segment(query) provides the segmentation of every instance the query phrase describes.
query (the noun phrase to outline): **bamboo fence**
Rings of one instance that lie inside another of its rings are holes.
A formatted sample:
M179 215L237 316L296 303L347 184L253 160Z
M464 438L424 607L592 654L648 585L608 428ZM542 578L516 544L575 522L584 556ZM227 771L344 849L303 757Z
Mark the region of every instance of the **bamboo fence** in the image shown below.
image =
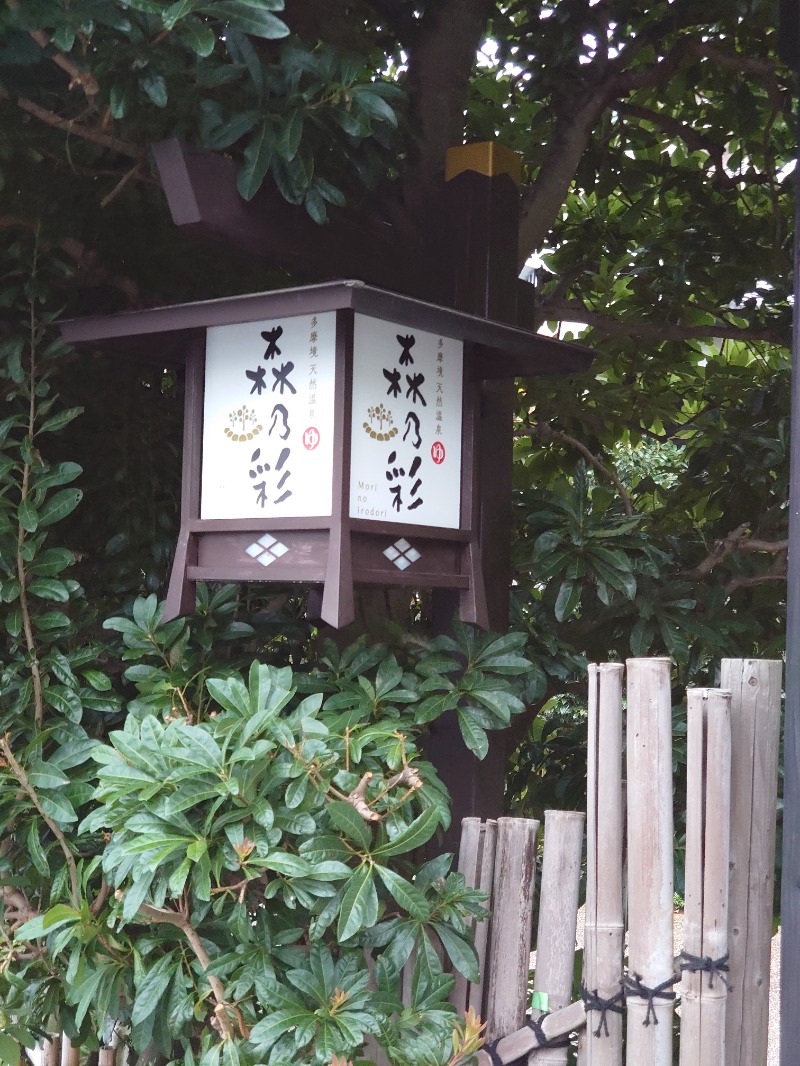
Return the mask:
M622 762L622 687L624 667L621 663L589 665L587 779L587 859L583 986L594 1002L609 1004L605 1011L590 1011L580 1038L578 1060L581 1066L622 1066L623 1031L622 996L624 924L623 907L623 821Z
M767 1060L769 996L775 850L776 802L781 704L782 663L777 660L721 660L721 686L731 691L732 765L731 851L730 858L731 872L728 929L731 991L729 998L726 1025L726 1066L765 1066Z
M560 1010L571 1002L576 944L576 932L585 816L583 812L545 811L545 824L534 986L534 993L547 995L547 1011ZM568 1052L566 1047L544 1047L529 1054L530 1066L566 1066Z
M628 948L626 1066L672 1066L672 1019L674 1006L673 915L672 718L669 658L629 659L627 663L627 792Z
M687 795L683 969L681 994L680 1066L725 1066L725 1017L729 986L726 975L728 963L728 887L729 879L731 731L730 726L731 692L716 689L690 689L687 693Z

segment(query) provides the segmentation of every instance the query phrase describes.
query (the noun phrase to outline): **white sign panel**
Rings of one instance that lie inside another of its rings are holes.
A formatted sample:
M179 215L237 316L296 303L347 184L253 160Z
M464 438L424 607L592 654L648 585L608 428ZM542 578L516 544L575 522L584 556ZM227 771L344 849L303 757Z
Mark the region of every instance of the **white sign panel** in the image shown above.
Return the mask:
M207 334L201 491L201 519L223 519L327 516L331 514L334 414L335 354L335 312L208 328Z
M446 528L460 527L463 362L463 342L360 315L355 315L354 340L349 517Z

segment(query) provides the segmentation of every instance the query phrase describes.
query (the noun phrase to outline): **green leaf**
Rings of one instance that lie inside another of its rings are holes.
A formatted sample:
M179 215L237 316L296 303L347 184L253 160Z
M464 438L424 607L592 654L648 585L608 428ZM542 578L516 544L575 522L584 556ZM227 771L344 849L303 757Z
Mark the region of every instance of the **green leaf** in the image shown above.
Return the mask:
M580 583L570 580L566 580L561 583L554 609L554 613L557 620L561 622L572 615L580 602L581 594L581 587Z
M398 833L394 838L374 849L373 854L375 858L385 858L406 853L415 849L428 841L433 835L440 822L439 812L434 806L429 807L405 828Z
M361 86L354 86L352 93L353 100L369 116L388 123L395 128L398 124L398 118L392 107L376 92Z
M162 74L156 71L150 70L146 70L139 78L139 83L142 89L154 105L161 109L166 108L168 101L168 92L166 80Z
M77 815L72 805L62 793L46 793L42 792L39 797L44 813L62 828L77 821Z
M459 935L449 926L442 922L432 922L432 926L435 930L446 950L454 967L469 980L473 982L479 980L479 968L477 955L473 946Z
M178 969L178 964L172 953L161 956L155 963L148 965L144 971L141 981L137 982L135 999L131 1016L131 1023L135 1025L139 1024L155 1011L159 1003L165 995L170 983Z
M176 31L180 39L196 54L202 58L206 58L213 53L216 43L216 36L212 29L197 18L187 18L180 22Z
M61 520L70 514L78 505L83 495L82 490L73 488L71 489L63 489L47 499L39 509L39 526L49 526Z
M475 714L468 708L458 708L457 715L462 736L466 745L479 759L483 759L487 754L489 746L488 738L484 729L476 720Z
M48 432L57 432L64 428L84 412L83 406L75 406L70 408L62 410L47 418L37 430L37 434Z
M69 601L70 594L64 582L54 578L36 578L28 584L28 592L32 595L36 596L41 599L57 602L65 603Z
M23 1058L20 1045L9 1035L0 1031L0 1062L6 1066L18 1066Z
M20 502L17 511L17 516L19 524L25 532L34 533L38 527L39 521L39 516L37 511L29 499L25 499Z
M162 23L166 29L171 30L175 25L179 21L199 7L202 0L177 0L177 2L171 4L162 12Z
M298 150L302 137L304 118L305 113L304 109L298 107L285 118L279 132L275 146L282 158L288 161L294 158Z
M420 921L425 921L429 917L431 908L422 892L394 871L388 868L376 864L375 868L376 872L394 898L411 916Z
M363 851L368 851L372 842L372 834L364 820L355 810L352 805L344 801L337 800L327 804L327 811L331 821L347 838L355 843Z
M337 926L337 936L339 941L345 941L364 928L368 928L376 923L378 915L378 899L372 871L368 866L362 866L355 872L346 885Z
M240 194L245 200L251 200L261 187L273 157L275 145L275 137L271 124L267 121L262 121L250 139L244 151L244 161L237 175L237 187Z
M284 22L268 12L267 8L272 7L276 10L281 10L283 5L277 6L267 0L251 0L218 0L217 3L205 5L198 10L202 13L229 22L241 32L271 40L288 36L289 29Z
M26 844L28 853L36 869L43 877L50 877L50 870L45 850L42 848L39 835L39 821L32 818L26 837Z
M209 678L206 685L208 692L217 703L226 710L240 716L250 717L250 703L248 691L241 679L237 677L223 679L217 678Z

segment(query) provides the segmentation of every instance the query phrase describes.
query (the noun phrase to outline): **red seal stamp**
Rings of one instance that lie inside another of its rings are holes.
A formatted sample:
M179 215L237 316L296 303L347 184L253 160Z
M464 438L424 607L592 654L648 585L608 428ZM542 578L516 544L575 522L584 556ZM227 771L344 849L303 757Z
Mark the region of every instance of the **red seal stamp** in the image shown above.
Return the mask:
M320 434L316 427L312 426L306 429L303 433L302 441L306 450L313 451L320 444Z

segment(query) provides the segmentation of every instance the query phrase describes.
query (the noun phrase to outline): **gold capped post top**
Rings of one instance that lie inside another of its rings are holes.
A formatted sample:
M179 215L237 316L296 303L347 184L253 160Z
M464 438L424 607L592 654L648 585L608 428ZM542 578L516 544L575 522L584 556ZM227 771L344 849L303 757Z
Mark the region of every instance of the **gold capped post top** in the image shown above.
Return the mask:
M466 171L474 171L490 177L507 173L518 187L521 183L522 171L522 158L518 153L494 141L488 141L459 146L448 149L446 156L445 180L449 181Z

